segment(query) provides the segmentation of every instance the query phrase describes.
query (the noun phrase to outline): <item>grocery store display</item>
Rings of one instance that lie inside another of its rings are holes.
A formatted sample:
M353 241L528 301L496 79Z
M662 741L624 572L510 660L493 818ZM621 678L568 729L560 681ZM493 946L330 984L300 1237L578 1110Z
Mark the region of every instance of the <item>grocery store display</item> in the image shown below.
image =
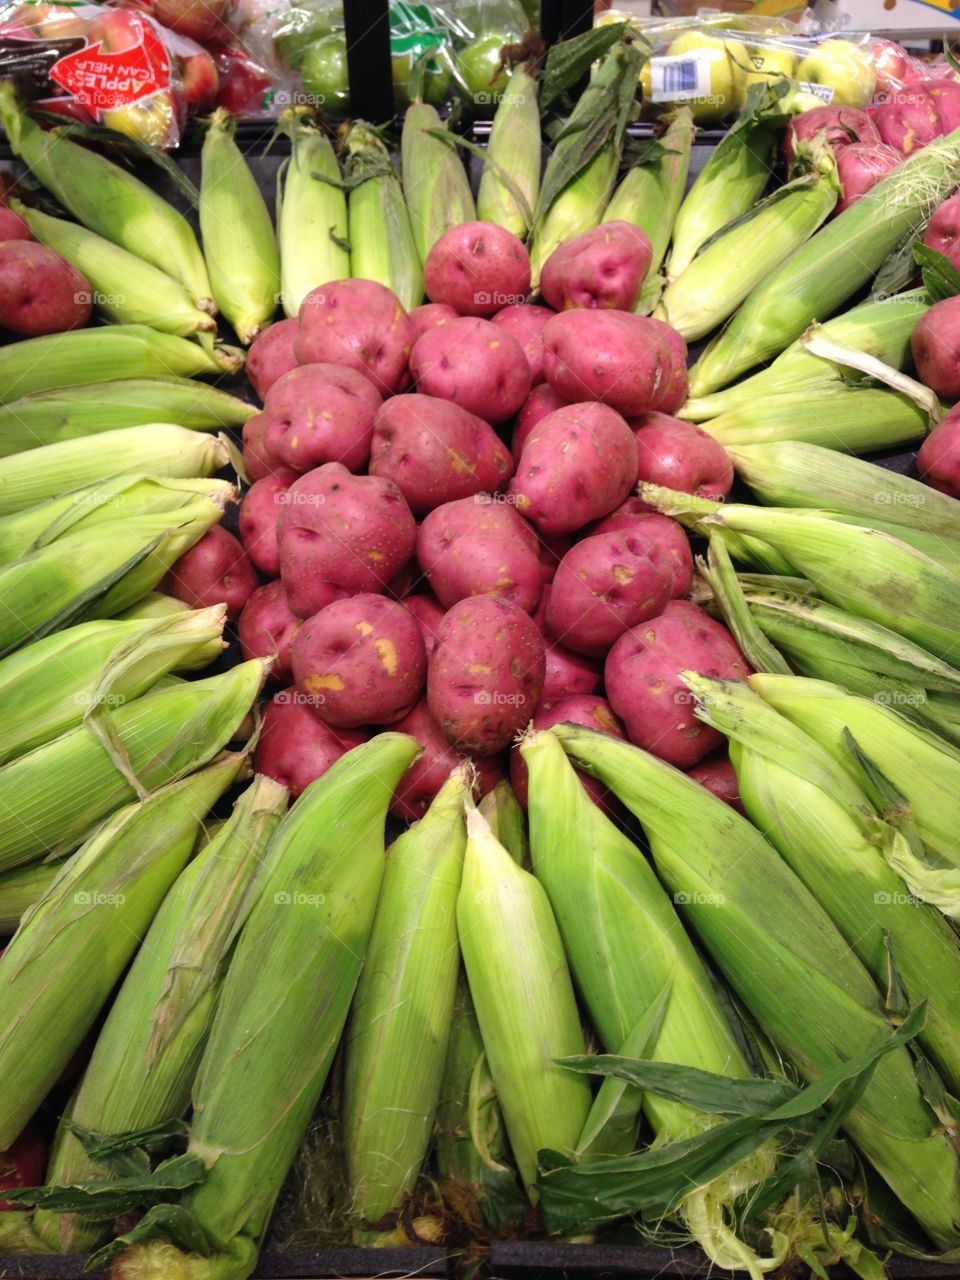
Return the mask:
M778 21L721 14L635 26L614 18L546 52L510 24L462 20L409 5L396 89L411 102L393 129L349 119L337 130L300 100L276 130L288 145L273 190L223 102L203 126L196 210L185 214L92 143L34 117L9 82L0 84L0 116L19 164L0 216L0 533L0 937L0 1253L91 1253L118 1280L245 1280L266 1243L382 1247L431 1245L471 1263L499 1239L698 1246L712 1266L749 1275L843 1264L875 1280L888 1253L952 1259L960 1248L960 1164L955 1136L960 1070L960 664L960 483L957 204L960 199L960 83L947 59L927 69L883 40L797 35ZM334 94L344 36L336 8L310 3L268 20L272 54ZM156 21L226 52L235 16L208 2L157 5ZM493 115L486 149L460 136L453 94ZM915 478L857 455L918 447ZM726 119L731 127L702 164L696 128Z

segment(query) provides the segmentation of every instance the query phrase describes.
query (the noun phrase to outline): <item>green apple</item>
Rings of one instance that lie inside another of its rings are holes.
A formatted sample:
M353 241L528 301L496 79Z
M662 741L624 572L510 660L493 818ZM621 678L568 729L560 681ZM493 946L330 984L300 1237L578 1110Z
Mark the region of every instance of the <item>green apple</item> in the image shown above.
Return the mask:
M862 108L872 99L876 81L875 67L869 55L853 42L841 39L828 39L820 44L800 62L797 74L798 81L823 85L833 90L832 105Z
M342 34L331 34L312 42L303 54L300 68L304 93L315 97L319 105L323 106L328 113L341 114L349 113L349 84L347 62L346 40Z
M510 32L500 31L485 35L457 52L456 57L457 68L468 96L479 107L495 104L496 97L504 92L509 78L507 72L502 71L497 75L501 50L504 44L512 43L514 39Z
M701 96L680 99L691 109L695 119L705 121L719 119L736 111L743 105L746 89L746 68L749 64L749 58L745 47L739 40L717 38L701 31L690 31L681 35L669 45L665 56L673 58L685 54L702 54L709 68L709 92ZM640 81L644 100L652 97L652 73L648 61L641 70Z
M747 48L747 65L750 69L745 72L746 89L756 83L772 84L784 77L796 76L798 60L796 54L786 47L766 46L755 45Z
M419 69L422 76L422 97L425 102L438 106L445 100L450 88L450 72L439 60L430 59ZM404 108L410 104L410 80L417 60L425 51L414 50L406 53L394 53L392 57L392 73L395 101L398 108Z

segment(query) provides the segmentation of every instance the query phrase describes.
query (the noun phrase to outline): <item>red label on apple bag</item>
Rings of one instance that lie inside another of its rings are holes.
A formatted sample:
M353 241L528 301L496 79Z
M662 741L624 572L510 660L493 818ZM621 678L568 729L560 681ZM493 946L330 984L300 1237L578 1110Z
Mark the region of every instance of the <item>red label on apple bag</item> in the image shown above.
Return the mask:
M159 91L170 83L170 60L166 50L150 24L142 21L134 14L129 14L130 25L140 33L136 43L120 50L106 50L100 40L58 60L50 70L50 78L92 111L110 110L131 105Z

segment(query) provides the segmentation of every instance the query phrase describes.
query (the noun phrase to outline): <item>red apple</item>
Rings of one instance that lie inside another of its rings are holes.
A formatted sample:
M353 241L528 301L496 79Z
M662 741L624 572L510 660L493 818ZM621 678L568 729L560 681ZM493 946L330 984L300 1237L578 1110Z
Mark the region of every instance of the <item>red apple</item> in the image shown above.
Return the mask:
M228 5L228 0L154 0L154 15L161 24L171 30L200 42L208 40L220 30Z
M250 56L243 48L237 45L221 45L213 52L219 77L219 89L216 100L216 106L221 107L236 115L259 112L262 108L264 99L272 84L271 75Z
M214 102L219 90L219 77L213 57L204 49L182 60L181 81L187 104L188 110L192 111L208 106Z

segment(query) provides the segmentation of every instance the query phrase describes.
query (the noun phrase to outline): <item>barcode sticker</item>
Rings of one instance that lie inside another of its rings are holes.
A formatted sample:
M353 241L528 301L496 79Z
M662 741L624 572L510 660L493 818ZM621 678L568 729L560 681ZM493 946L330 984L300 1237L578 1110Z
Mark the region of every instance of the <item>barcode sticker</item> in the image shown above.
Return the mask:
M833 87L819 83L807 82L799 82L799 88L804 91L811 93L820 99L826 104L832 103L835 91Z
M650 100L656 102L682 101L708 96L711 89L710 63L720 57L726 56L720 50L702 49L679 55L654 57L649 62L651 87Z

